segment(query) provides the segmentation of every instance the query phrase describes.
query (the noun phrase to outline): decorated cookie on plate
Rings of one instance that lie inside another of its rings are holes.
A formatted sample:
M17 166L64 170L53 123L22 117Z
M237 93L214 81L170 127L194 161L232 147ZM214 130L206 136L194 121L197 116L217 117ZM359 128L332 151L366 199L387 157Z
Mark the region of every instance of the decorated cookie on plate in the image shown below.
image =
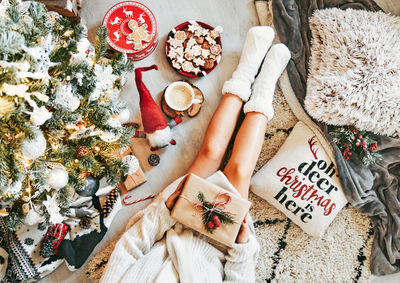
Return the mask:
M165 48L166 56L168 61L172 67L182 75L190 77L199 77L204 76L212 71L219 63L222 55L221 34L223 30L220 26L214 28L202 22L192 20L183 23L174 28L168 35Z

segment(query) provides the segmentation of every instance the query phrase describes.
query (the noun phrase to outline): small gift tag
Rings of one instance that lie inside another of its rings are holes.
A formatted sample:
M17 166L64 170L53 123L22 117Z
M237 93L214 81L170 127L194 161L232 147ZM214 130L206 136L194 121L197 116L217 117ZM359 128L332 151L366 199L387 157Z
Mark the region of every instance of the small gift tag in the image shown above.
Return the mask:
M236 239L243 220L251 204L250 202L224 189L201 178L191 173L187 178L180 196L172 210L171 217L184 225L221 243L227 246L232 247Z

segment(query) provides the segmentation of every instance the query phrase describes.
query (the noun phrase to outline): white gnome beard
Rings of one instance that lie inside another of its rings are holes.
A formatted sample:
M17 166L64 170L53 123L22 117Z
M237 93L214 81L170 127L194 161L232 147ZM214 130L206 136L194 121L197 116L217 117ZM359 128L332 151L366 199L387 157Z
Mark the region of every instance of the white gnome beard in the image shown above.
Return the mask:
M161 148L166 146L169 145L170 142L172 138L172 133L169 127L167 127L161 130L156 130L155 132L151 133L146 133L146 137L149 142L150 146L156 148Z

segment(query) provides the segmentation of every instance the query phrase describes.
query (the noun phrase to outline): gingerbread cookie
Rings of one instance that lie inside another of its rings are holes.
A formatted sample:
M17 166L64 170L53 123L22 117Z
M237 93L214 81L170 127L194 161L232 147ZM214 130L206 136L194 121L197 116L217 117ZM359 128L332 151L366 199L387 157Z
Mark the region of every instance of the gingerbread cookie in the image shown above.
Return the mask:
M186 31L177 31L175 34L174 38L183 42L187 37L186 33L184 32Z
M140 26L138 24L135 20L131 19L128 23L128 27L132 30L132 34L127 35L127 40L133 41L134 43L134 50L140 50L142 47L142 41L149 42L150 42L152 38L150 34L147 31L147 24L144 24Z

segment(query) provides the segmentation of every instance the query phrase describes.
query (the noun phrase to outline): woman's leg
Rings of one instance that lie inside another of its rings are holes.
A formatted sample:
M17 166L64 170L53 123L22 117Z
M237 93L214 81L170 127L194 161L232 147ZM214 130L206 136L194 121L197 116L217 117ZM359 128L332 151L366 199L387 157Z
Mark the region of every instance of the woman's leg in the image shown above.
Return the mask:
M249 101L245 104L244 109L246 116L240 128L235 140L231 157L224 171L224 173L233 185L246 200L248 195L250 180L263 144L265 130L268 120L272 118L274 113L272 103L276 83L287 64L290 58L290 53L286 46L282 44L273 45L267 54L260 72L253 87L253 92Z
M222 92L225 94L211 120L205 135L204 141L198 154L195 160L188 171L188 173L193 173L204 178L209 176L219 169L225 155L228 145L233 133L239 116L243 101L247 101L251 93L251 85L265 55L271 44L274 37L274 32L272 28L268 27L253 27L248 31L238 67L233 74L231 79L225 82Z
M235 140L231 157L224 170L224 173L232 184L246 200L247 200L250 181L253 172L264 140L265 131L268 120L267 117L260 113L256 112L252 112L247 114L240 128Z
M243 101L237 96L233 94L227 93L223 97L209 124L200 150L195 160L189 169L187 174L193 173L201 177L206 178L218 170L224 157L230 139L233 133L238 118L240 113Z

